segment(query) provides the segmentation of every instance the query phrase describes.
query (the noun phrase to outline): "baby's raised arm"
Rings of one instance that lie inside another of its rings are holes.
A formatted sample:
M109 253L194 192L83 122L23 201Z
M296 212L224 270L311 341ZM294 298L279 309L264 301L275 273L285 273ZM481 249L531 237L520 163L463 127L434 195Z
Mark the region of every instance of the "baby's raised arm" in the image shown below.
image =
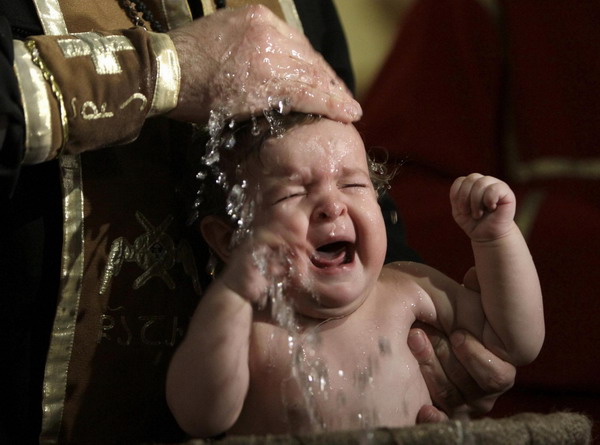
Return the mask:
M537 272L525 240L514 220L516 205L515 195L507 184L493 177L475 174L457 179L451 187L450 198L454 219L470 238L478 277L481 288L481 303L485 317L482 335L483 342L492 352L515 365L522 365L531 362L538 354L544 339L544 326L542 296ZM460 299L456 300L456 315L458 322L471 312L472 299Z

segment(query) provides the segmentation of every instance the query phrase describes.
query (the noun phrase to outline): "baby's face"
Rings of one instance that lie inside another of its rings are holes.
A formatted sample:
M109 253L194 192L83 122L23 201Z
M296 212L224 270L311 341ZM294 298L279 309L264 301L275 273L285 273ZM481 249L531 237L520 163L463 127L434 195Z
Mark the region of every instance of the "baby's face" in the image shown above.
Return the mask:
M296 127L282 137L268 140L260 153L260 162L251 161L249 170L260 171L262 175L255 175L249 179L256 193L255 226L264 226L278 233L292 244L301 247L294 263L293 294L298 312L314 318L324 318L347 315L360 306L376 282L385 257L386 241L385 228L376 193L370 180L365 148L361 137L353 125L322 119L317 122Z

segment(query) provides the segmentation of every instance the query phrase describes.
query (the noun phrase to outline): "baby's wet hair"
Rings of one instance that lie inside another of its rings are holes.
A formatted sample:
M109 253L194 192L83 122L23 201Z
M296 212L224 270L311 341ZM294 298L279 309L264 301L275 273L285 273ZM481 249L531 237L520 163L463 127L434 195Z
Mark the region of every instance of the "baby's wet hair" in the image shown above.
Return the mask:
M283 136L293 128L313 123L325 118L319 115L294 112L284 115L271 111L263 116L239 123L231 122L223 125L219 135L210 135L205 131L199 133L187 165L195 172L189 180L186 188L194 197L190 206L192 210L190 221L201 221L205 216L212 215L219 216L225 219L229 218L226 207L229 194L233 186L241 182L245 164L251 156L259 156L261 149L267 140ZM397 170L388 168L387 159L379 160L368 153L366 153L370 178L379 197L388 189L390 182ZM218 160L210 165L206 165L205 158L207 143L213 144L211 150L216 150Z

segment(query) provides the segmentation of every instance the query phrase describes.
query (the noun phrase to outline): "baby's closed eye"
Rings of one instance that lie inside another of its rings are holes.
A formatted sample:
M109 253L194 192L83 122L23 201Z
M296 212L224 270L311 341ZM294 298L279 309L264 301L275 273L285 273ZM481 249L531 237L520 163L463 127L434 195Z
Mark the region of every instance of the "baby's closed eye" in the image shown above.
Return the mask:
M353 193L362 193L367 190L369 190L373 188L371 184L370 183L362 182L348 182L350 183L345 183L338 186L340 189L346 192Z
M298 190L294 191L285 191L279 194L278 195L273 201L273 205L296 198L306 196L307 194L306 190Z

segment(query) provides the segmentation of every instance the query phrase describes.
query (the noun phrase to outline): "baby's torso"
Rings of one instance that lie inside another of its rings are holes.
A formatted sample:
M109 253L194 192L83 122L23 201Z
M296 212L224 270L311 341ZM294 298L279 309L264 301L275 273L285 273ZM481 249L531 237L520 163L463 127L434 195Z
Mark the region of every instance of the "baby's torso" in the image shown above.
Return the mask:
M414 308L416 295L406 297L378 298L344 319L327 321L301 335L290 335L284 330L267 323L254 323L250 362L251 381L243 411L231 433L246 434L327 431L376 427L381 426L396 427L414 424L419 407L432 402L417 363L407 345L408 332L415 319Z

